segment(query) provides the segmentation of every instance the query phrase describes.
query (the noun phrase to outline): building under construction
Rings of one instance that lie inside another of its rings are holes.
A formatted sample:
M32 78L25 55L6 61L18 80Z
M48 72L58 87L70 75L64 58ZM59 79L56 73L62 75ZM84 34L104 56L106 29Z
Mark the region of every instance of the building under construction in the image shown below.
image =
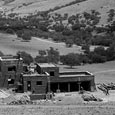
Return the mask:
M95 91L95 85L94 76L92 73L86 72L59 72L59 67L56 66L56 65L49 63L36 63L32 65L28 66L23 64L23 59L19 57L8 56L6 57L0 57L0 87L3 88L8 88L12 87L13 88L17 88L17 91L24 92L30 91L31 92L35 94L45 94L48 92L68 92L79 91L81 87L85 90L88 91Z

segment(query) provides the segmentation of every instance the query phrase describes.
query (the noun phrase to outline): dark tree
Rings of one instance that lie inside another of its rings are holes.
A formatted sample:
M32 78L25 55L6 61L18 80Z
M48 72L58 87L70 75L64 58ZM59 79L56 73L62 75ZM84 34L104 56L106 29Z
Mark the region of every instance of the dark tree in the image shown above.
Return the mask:
M113 45L112 43L108 49L107 47L106 53L107 59L108 61L115 60L115 43L113 43Z
M74 37L72 36L68 37L70 36L66 37L65 43L66 45L66 47L72 47L72 46L74 43Z
M100 46L101 47L98 47L94 49L94 53L99 54L97 55L105 56L106 55L106 51L104 47Z
M22 39L25 40L31 40L31 31L27 30L24 30L24 32L22 36Z
M19 53L22 59L23 57L23 61L24 63L29 65L32 61L33 63L33 57L29 54L24 51L21 51L17 52L17 56Z
M48 62L47 57L48 56L36 56L35 59L36 62L39 63L47 63Z
M73 53L69 53L69 54L62 56L61 57L61 61L62 63L70 66L71 68L76 65L80 65L80 62L79 55Z
M48 54L47 58L48 62L55 63L57 64L59 62L60 58L59 51L58 50L53 48L54 47L49 47L51 48L47 50L47 54Z
M38 52L40 56L45 56L46 55L46 51L44 50L39 50Z

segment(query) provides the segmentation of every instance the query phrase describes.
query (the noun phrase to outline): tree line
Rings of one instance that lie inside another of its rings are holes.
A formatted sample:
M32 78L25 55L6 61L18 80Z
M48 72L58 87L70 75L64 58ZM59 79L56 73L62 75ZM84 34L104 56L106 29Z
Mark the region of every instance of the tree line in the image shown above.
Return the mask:
M105 26L102 25L98 27L97 24L99 24L100 18L100 13L92 9L90 13L84 12L80 14L77 14L70 16L66 13L63 15L55 13L56 14L51 15L48 11L38 12L36 13L38 14L32 14L28 16L22 17L22 18L17 15L16 13L12 13L7 16L0 15L0 31L3 31L8 33L15 34L25 40L31 40L32 35L33 36L36 37L40 37L44 39L52 38L53 41L58 42L65 42L66 46L68 47L72 47L73 44L79 45L88 44L93 45L97 45L110 46L112 42L113 43L115 36L114 32L115 30L115 21L113 20L114 14L115 16L114 10L111 9L108 15L111 21L107 21L111 23L109 23ZM66 24L63 22L66 21Z
M74 66L82 65L86 64L99 63L103 63L107 61L110 61L115 60L115 44L114 42L111 46L105 49L104 47L100 46L101 47L97 47L93 50L95 51L90 51L89 46L85 46L83 47L84 53L79 54L75 53L70 53L66 55L60 55L58 50L53 48L53 47L48 48L50 49L44 50L40 50L38 51L38 55L34 58L28 53L24 51L18 52L17 51L17 55L20 54L20 55L23 59L24 63L29 65L29 64L33 62L40 63L52 63L57 64L62 63L60 64L68 65L72 68ZM4 55L1 51L0 54L0 56L3 56Z

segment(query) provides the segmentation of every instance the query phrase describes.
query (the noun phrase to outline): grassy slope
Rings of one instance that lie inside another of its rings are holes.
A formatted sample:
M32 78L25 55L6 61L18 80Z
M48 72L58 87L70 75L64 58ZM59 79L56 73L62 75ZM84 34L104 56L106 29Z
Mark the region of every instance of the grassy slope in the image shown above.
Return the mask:
M36 11L34 10L41 11L45 11L51 9L49 8L54 8L54 7L63 5L72 2L70 1L75 1L73 0L14 0L16 1L12 2L9 4L2 6L8 10L14 8L13 12L20 13L23 15L24 14L30 13L34 13ZM32 3L26 6L23 5L23 3L27 3L25 4ZM10 10L9 13L11 12Z
M87 71L91 72L95 75L95 79L96 83L108 83L113 82L114 84L115 80L115 61L109 61L111 62L107 62L102 64L89 64L82 66L77 66L73 69L67 69L67 66L61 66L60 71Z
M55 14L56 12L61 14L68 13L70 15L78 13L80 13L85 12L83 11L90 12L91 10L95 10L100 12L101 14L101 19L100 24L102 24L107 23L108 13L107 13L111 8L115 9L115 1L111 0L88 0L84 2L81 2L81 3L66 7L67 8L63 8L54 12Z
M11 13L11 9L13 9L12 13L13 12L20 13L21 15L25 15L29 13L34 13L36 11L42 11L47 10L51 8L55 8L54 7L63 5L71 2L75 0L15 0L15 1L10 3L3 6L2 5L3 2L0 2L1 6L6 9L7 13ZM115 1L113 0L87 0L87 1L79 3L80 4L75 4L67 7L61 8L61 9L54 12L53 13L57 12L58 13L62 14L67 13L70 15L75 14L81 12L93 10L93 9L99 11L101 14L101 18L102 16L100 23L101 24L107 23L106 22L106 20L108 16L108 13L107 13L111 8L115 9ZM25 3L29 5L25 6L22 4ZM28 4L29 3L31 4Z
M14 35L4 34L0 33L0 50L6 54L11 54L15 55L17 51L25 51L29 53L34 56L36 56L38 54L38 50L42 49L43 50L50 48L48 47L53 47L59 49L60 54L66 54L72 52L76 52L76 53L80 52L80 47L76 46L74 46L71 48L66 48L64 43L55 43L51 41L45 40L43 40L39 38L34 38L29 42L20 42L22 41L15 39L18 38Z

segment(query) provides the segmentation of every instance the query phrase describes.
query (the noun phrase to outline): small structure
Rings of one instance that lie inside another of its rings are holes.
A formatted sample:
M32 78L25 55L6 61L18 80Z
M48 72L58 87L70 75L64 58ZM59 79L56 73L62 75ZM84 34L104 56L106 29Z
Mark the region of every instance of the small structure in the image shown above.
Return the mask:
M18 83L20 80L21 74L23 70L23 62L22 58L20 58L12 56L2 56L4 57L0 57L0 86L1 88L5 87L3 88L15 87Z
M47 72L51 77L56 76L54 77L59 77L59 67L58 67L55 65L51 63L37 63L36 71L40 74L42 74Z

